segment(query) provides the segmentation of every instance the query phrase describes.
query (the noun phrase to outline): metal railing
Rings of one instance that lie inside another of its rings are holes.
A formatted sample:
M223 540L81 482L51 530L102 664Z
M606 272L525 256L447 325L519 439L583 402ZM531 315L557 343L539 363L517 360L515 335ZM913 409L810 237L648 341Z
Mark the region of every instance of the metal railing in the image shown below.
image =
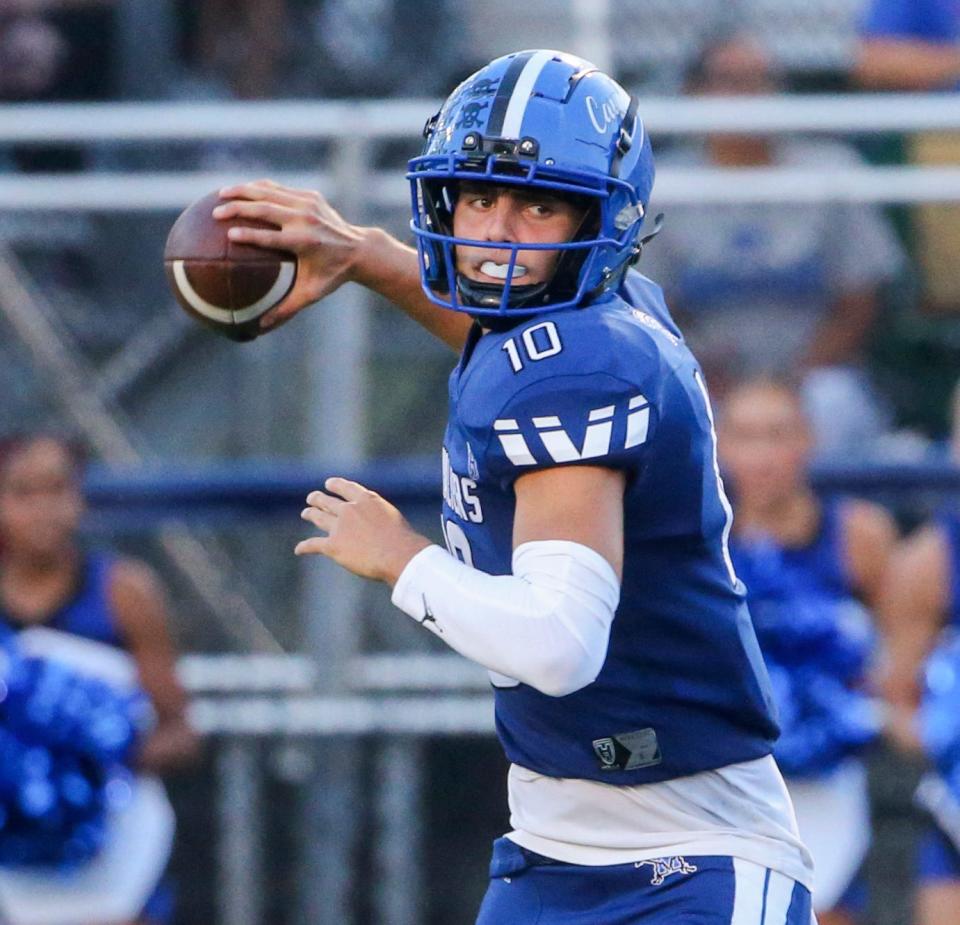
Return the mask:
M335 102L294 102L290 101L178 103L8 104L0 107L0 143L51 143L88 144L94 142L191 142L217 140L350 139L365 141L416 137L427 118L438 110L442 101L432 99ZM856 94L640 98L638 109L648 130L656 136L700 135L712 132L764 134L771 133L825 133L841 135L956 130L960 125L956 95L947 92L939 94Z
M350 146L350 172L364 174L363 197L368 207L406 207L409 194L400 172L368 170L377 143L415 138L426 117L437 109L438 100L407 101L208 103L9 105L0 107L0 144L68 143L78 145L272 140L319 140ZM819 133L842 136L960 130L960 108L953 94L865 94L836 96L726 97L641 100L640 111L655 138L724 133L773 134ZM960 167L852 167L826 170L812 168L664 169L657 178L656 204L856 201L886 204L960 200ZM130 171L65 175L0 176L0 209L99 211L175 210L213 189L251 177L238 172L182 171ZM335 168L305 173L274 172L273 178L288 185L318 189L339 202L346 178Z

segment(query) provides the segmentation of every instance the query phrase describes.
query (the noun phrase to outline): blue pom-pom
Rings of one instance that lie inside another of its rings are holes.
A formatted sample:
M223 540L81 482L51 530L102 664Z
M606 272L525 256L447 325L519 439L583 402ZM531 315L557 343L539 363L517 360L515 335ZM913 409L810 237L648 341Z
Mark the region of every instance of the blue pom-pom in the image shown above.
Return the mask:
M927 660L924 673L924 690L919 715L920 733L927 753L955 796L960 800L960 635L953 631L949 631L942 636L937 647Z
M91 859L102 849L106 835L108 794L118 775L122 776L149 727L151 713L148 700L141 694L124 694L95 679L83 676L56 662L21 655L9 639L0 655L0 865L75 865Z
M879 710L861 686L877 641L869 613L855 599L829 594L808 585L784 565L783 554L774 542L760 538L735 546L735 564L748 589L748 602L762 651L771 676L774 699L780 714L781 735L773 752L786 775L808 777L822 775L874 739L880 731Z

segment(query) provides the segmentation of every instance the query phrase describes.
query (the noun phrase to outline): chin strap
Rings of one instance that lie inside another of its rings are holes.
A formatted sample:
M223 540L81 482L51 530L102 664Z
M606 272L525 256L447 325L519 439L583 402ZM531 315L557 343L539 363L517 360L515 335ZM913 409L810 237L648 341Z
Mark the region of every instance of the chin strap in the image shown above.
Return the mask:
M665 216L664 213L658 213L654 220L654 227L651 232L638 240L636 247L636 253L629 263L635 264L641 257L643 248L659 234L663 228Z
M471 280L461 274L457 274L457 292L466 308L472 306L487 308L496 308L500 306L503 295L504 286L494 283L488 283ZM506 307L510 309L523 308L547 292L548 282L515 286L511 284Z

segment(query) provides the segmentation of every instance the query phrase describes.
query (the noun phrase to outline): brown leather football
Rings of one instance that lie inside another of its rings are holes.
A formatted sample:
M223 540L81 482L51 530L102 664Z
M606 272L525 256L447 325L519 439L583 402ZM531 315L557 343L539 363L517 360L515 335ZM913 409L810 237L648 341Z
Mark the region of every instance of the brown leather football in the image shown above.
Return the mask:
M178 218L168 235L164 255L166 274L178 302L188 313L219 333L238 341L252 341L260 332L258 319L286 296L294 285L297 269L297 257L290 252L265 249L230 241L226 234L230 227L243 226L265 228L276 227L264 222L235 219L220 222L212 216L213 209L223 202L215 192L191 204Z

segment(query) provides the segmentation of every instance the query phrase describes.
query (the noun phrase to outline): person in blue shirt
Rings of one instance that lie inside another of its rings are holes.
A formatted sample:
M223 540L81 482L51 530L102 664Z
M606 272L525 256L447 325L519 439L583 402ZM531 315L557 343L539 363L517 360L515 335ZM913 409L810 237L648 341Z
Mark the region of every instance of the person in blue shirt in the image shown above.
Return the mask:
M870 845L870 816L865 768L857 753L880 732L880 713L870 695L869 677L874 661L877 637L870 609L877 603L897 533L890 514L875 504L850 498L820 497L811 488L808 472L813 440L798 388L772 379L754 379L736 385L717 412L720 459L731 489L736 516L731 545L732 560L748 589L748 601L777 695L783 733L773 751L794 801L800 831L815 860L816 876L813 898L820 925L850 925L861 920L865 911L865 886L860 871Z
M72 656L77 651L92 664L95 675L100 664L115 665L114 655L131 663L137 684L149 698L157 720L135 757L136 770L144 774L162 773L188 764L197 757L198 738L186 719L186 698L175 673L175 652L167 626L163 588L154 573L143 563L87 548L78 537L84 504L81 487L79 454L69 439L54 433L36 432L13 436L0 443L0 631L35 638L39 629L43 655L52 646L52 657ZM147 899L135 925L157 925L172 919L172 886L163 878ZM86 648L71 647L68 639L80 637Z
M634 98L585 60L552 50L531 50L500 57L460 84L426 126L424 152L410 163L415 252L380 230L350 226L318 194L259 182L226 189L216 218L261 217L279 230L229 228L231 239L296 251L301 263L295 290L265 323L278 324L350 278L384 294L461 354L449 380L449 414L442 456L444 549L415 532L391 503L363 486L338 476L310 495L302 516L320 532L297 545L297 553L326 555L353 573L390 584L395 605L448 645L487 668L494 688L497 732L511 764L508 785L512 831L496 842L479 925L582 923L809 923L811 865L771 751L778 732L769 682L727 543L732 516L719 473L712 413L702 373L665 306L660 288L632 268L640 256L653 177L652 149Z
M862 85L875 89L919 91L956 88L960 79L960 2L956 0L872 0L866 12L861 29L861 45L854 75Z

